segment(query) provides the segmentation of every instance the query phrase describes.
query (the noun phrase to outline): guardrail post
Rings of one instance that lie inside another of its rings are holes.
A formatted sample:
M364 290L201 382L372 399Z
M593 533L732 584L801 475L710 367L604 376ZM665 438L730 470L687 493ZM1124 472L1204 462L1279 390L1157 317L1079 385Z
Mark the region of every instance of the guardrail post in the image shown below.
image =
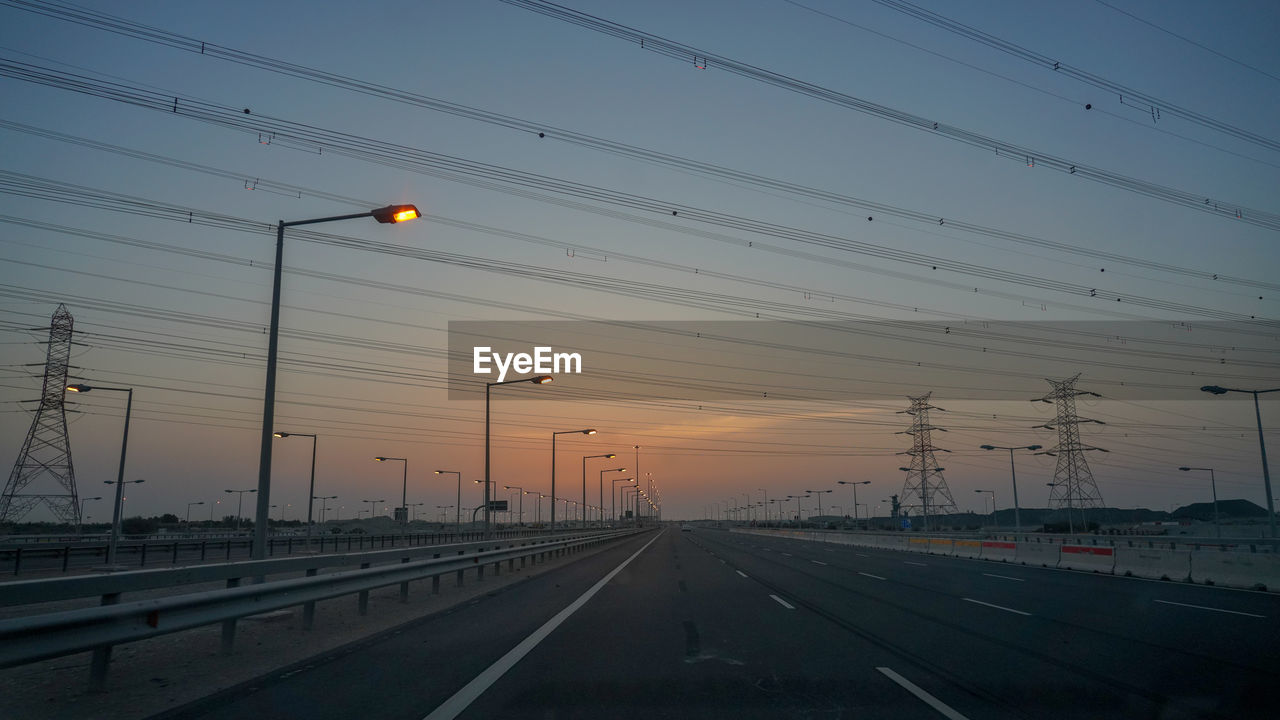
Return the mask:
M62 568L62 572L66 573L68 569L71 546L67 544L64 548Z
M303 610L303 614L302 629L307 630L312 629L314 623L315 609L315 601L304 603ZM305 573L306 577L315 577L317 573L317 568L308 568Z
M400 584L400 603L407 603L409 590L409 582L405 581ZM411 559L407 557L401 559L402 564L408 563Z
M21 562L22 547L19 547L14 550L14 569L13 574L18 576Z
M369 591L367 590L363 590L358 593L358 614L362 616L367 616ZM360 568L363 569L370 567L370 563L361 563Z
M148 543L144 540L141 545L140 558L140 567L145 567L146 558Z
M236 632L236 626L237 620L233 618L222 622L221 646L221 655L230 655L232 651ZM226 588L234 588L240 586L240 578L228 578L226 581Z
M440 574L436 574L432 576L432 595L438 595L440 590ZM435 559L441 558L439 553L435 553L432 558Z
M176 565L178 556L179 544L175 539L173 545L173 549L172 554L171 565Z
M205 562L207 554L207 540L201 540L201 562Z
M108 645L93 649L91 663L89 688L91 692L101 692L104 688L112 650L112 646ZM101 605L112 605L119 603L119 593L108 593L101 597Z
M462 587L464 584L464 570L458 570L456 574L456 587ZM457 554L461 556L466 552L461 550Z
M229 537L226 542L226 554L225 558L228 563L231 557L231 546L232 542Z

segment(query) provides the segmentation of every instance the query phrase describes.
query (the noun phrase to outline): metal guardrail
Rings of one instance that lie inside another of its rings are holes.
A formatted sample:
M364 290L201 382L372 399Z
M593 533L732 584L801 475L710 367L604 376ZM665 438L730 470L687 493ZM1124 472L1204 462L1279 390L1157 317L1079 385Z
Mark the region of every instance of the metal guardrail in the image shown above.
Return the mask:
M412 561L404 552L376 553L389 562L375 567L370 556L343 556L349 565L354 558L360 562L361 568L315 576L315 568L325 555L304 559L255 561L232 564L238 578L228 578L228 588L117 604L118 595L104 594L102 606L0 620L0 667L9 667L90 650L94 651L89 684L96 689L104 684L112 646L220 622L223 623L223 652L229 652L234 641L235 621L244 617L300 605L304 606L303 629L310 629L316 601L358 593L360 614L366 614L368 591L396 584L401 585L401 598L406 600L409 582L432 578L434 592L438 592L440 576L456 572L460 585L465 572L473 569L482 580L485 568L492 565L497 575L505 561L512 571L517 560L523 568L530 557L535 562L551 554L571 552L636 534L637 529L554 539L530 539L510 547ZM308 576L241 586L238 579L288 571L273 568L305 568ZM2 589L25 584L24 596L40 584L75 583L83 578L60 579L6 584ZM189 568L167 572L177 574L183 570L200 571L212 568ZM105 579L148 573L126 573Z
M311 536L275 536L269 539L267 556L315 550L322 552L331 547L334 552L358 550L413 545L435 545L444 542L484 538L483 530L458 532L391 534L318 534ZM223 537L185 537L157 538L119 543L117 550L117 563L125 556L139 567L144 567L149 563L178 564L181 552L194 553L199 550L200 562L231 561L233 554L251 555L252 551L252 538L241 535ZM24 562L39 559L53 559L60 562L61 573L84 564L72 564L73 559L96 561L106 557L107 542L78 542L0 544L0 573L19 575L24 568ZM505 530L494 533L499 538L532 537L546 535L546 530L525 529ZM5 566L11 562L11 570Z
M298 572L328 568L401 561L446 553L455 554L506 545L510 547L533 545L550 541L550 536L511 539L497 538L485 541L404 547L356 553L316 554L252 561L242 561L146 570L137 570L43 579L22 580L0 583L0 607L96 596L118 596L123 593L211 582ZM582 537L582 532L574 535L560 535L561 540Z

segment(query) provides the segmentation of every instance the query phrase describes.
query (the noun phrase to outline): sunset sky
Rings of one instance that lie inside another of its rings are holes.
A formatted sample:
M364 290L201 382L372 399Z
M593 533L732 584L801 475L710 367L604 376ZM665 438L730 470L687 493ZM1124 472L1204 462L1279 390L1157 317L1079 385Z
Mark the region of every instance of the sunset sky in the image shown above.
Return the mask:
M414 202L426 217L400 226L355 220L286 231L276 430L319 434L316 491L349 518L370 498L399 504L402 468L373 456L408 457L408 502L454 505L455 481L432 470L462 471L464 507L478 506L483 465L483 401L449 394L451 321L603 321L581 338L583 375L494 389L494 479L549 493L552 432L595 427L597 436L560 435L556 494L581 497L581 456L616 452L616 461L588 460L588 501L595 504L598 470L636 464L660 489L667 519L702 517L711 505L832 488L822 501L852 515L852 496L837 480L871 480L858 499L883 515L902 486L909 397L931 393L946 479L961 510L983 511L983 487L1009 508L1008 455L979 445L1054 445L1046 379L1080 374L1080 415L1107 423L1083 427L1093 474L1107 506L1169 508L1210 499L1207 479L1178 466L1215 467L1219 497L1264 502L1256 426L1249 396L1210 397L1199 386L1280 388L1280 206L1280 5L1262 2L996 0L975 4L810 0L572 0L562 7L606 22L620 38L497 0L403 2L33 3L0 1L0 464L12 468L32 419L51 314L61 301L75 317L74 382L135 388L126 478L148 480L129 489L125 515L183 514L189 502L235 502L224 490L255 488L276 223ZM105 495L116 474L124 397L113 392L75 396L69 427L80 496ZM310 441L276 440L271 501L290 518L305 517ZM1045 507L1055 460L1027 454L1017 458L1021 506ZM741 342L641 332L636 323L743 323ZM1021 58L894 9L895 5L933 12L1026 51ZM1275 457L1280 420L1273 394L1260 410ZM698 52L671 51L637 36L658 37ZM783 320L766 339L745 326ZM86 509L99 522L111 513L103 501Z

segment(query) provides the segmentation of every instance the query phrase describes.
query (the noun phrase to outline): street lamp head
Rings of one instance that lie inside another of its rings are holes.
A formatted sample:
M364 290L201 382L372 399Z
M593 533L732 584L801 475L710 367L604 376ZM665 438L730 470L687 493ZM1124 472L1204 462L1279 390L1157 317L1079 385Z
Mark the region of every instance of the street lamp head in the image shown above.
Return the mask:
M1036 445L1030 445L1025 448L1032 451L1041 449L1044 446Z
M1200 390L1206 392L1217 395L1225 394L1229 391L1221 386L1211 385L1210 385L1200 387Z
M388 458L379 456L372 459L379 462L383 462L387 460L387 459Z
M616 454L609 453L611 454L608 454L604 455L605 458L610 459L616 458Z
M1179 467L1178 469L1181 471L1189 471L1193 468L1187 467Z
M274 437L280 438L284 438L289 437L290 434L287 432L282 432L278 431L273 433Z
M394 223L403 222L416 219L422 216L414 205L391 205L373 210L370 214L380 223Z
M544 375L540 376L530 377L528 381L535 384L547 384L553 382L554 378L548 375Z
M583 434L588 435L593 435L597 434L597 430L595 429L587 429L582 431Z
M992 445L986 444L980 446L981 449L988 450L992 450L996 449L996 447Z
M66 390L74 392L88 392L92 390L92 387L82 384L74 384L66 386Z

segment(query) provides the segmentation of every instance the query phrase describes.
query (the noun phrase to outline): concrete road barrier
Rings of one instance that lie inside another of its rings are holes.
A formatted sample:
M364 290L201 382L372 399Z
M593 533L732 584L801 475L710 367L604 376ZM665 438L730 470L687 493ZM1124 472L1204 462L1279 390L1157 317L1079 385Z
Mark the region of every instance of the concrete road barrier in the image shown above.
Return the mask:
M1115 552L1114 574L1163 580L1184 581L1190 579L1190 561L1191 551L1145 548L1116 547Z
M1115 559L1114 548L1107 546L1077 545L1062 545L1060 551L1059 568L1107 573L1112 573L1115 566Z
M1015 562L1016 543L1007 541L982 541L980 558L996 561L1007 562Z
M978 540L966 540L958 539L953 541L952 545L953 555L957 557L976 558L980 557L983 543Z
M1026 565L1033 565L1047 567L1057 567L1060 555L1059 550L1061 546L1048 543L1020 542L1016 543L1015 560L1019 563Z
M953 543L952 539L946 538L929 538L929 543L927 551L929 554L944 555L949 555L953 554Z
M909 537L904 549L911 552L928 553L930 538L921 537Z
M1280 556L1273 554L1225 552L1219 551L1191 551L1190 556L1190 577L1195 582L1222 586L1276 591L1280 591Z

